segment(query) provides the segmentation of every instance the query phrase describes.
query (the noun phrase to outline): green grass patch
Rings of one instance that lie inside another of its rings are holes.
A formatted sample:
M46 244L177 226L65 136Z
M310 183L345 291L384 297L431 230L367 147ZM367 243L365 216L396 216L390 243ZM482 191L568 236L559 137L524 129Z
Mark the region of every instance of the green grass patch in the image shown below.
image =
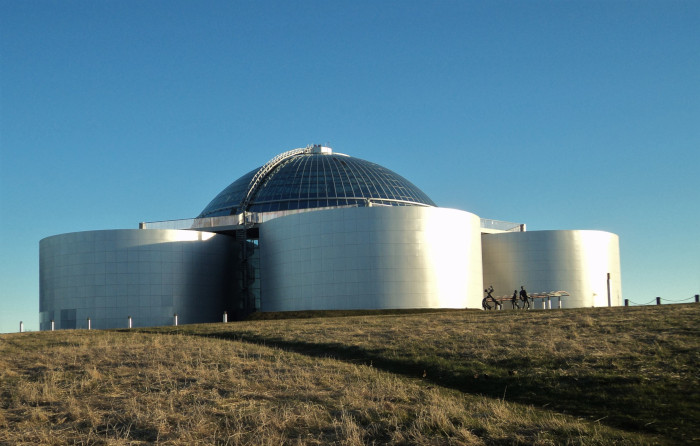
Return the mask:
M246 321L265 320L296 319L325 318L363 316L396 315L401 315L420 314L442 312L451 312L456 311L453 309L389 309L385 310L319 310L297 311L275 312L255 312L246 317ZM482 310L461 310L468 311L480 312Z

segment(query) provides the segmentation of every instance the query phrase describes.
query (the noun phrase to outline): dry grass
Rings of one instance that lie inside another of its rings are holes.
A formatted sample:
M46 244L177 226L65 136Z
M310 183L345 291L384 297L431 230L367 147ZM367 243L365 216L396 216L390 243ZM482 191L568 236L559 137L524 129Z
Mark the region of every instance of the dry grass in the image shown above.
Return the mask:
M484 395L537 406L582 417L627 430L661 435L671 443L691 443L700 441L700 379L700 305L690 304L657 307L504 312L458 311L416 315L351 317L343 319L321 319L262 321L226 325L218 324L178 329L186 332L276 346L309 355L328 356L354 363L364 363L406 376L423 376L435 383L475 395Z
M173 444L582 444L669 444L697 442L698 397L699 305L654 308L485 313L460 311L429 314L265 321L158 328L146 331L70 331L0 335L0 444Z

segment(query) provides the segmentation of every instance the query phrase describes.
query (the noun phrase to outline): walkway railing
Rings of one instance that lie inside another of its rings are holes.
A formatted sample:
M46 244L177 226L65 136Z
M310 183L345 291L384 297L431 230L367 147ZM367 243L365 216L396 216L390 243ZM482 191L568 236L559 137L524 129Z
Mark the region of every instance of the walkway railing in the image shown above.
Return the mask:
M625 306L630 306L630 304L637 306L645 306L654 304L658 305L662 305L662 301L672 304L683 303L689 303L694 301L696 303L700 303L700 295L697 294L692 297L684 299L676 299L676 300L657 297L656 298L644 303L639 303L628 300L630 299L625 299Z
M526 232L526 225L524 224L512 222L481 218L480 220L481 224L480 225L482 229L494 230L508 232Z

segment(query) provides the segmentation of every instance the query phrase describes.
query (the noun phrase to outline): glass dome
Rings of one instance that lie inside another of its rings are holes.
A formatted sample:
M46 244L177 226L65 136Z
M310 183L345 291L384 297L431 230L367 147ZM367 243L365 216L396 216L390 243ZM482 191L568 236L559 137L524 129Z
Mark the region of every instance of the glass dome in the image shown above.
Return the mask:
M364 160L333 152L329 147L311 146L304 149L296 149L279 155L263 166L244 175L227 187L212 200L197 218L238 214L245 210L249 212L267 212L325 207L381 205L402 206L435 206L434 202L423 192L405 178L382 166Z

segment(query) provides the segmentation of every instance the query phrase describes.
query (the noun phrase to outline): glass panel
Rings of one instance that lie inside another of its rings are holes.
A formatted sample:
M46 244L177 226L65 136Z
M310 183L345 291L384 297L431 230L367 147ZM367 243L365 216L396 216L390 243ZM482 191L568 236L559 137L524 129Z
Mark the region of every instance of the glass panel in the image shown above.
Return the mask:
M304 154L288 159L271 172L253 197L250 210L256 212L261 212L269 210L304 208L318 206L354 204L364 205L362 198L370 198L378 202L382 199L391 200L382 202L388 205L407 205L393 200L402 200L434 206L435 204L417 187L401 176L379 165L360 159L340 155ZM246 174L227 187L209 203L199 216L228 215L236 211L245 196L250 182L258 169ZM345 197L353 198L346 202Z

